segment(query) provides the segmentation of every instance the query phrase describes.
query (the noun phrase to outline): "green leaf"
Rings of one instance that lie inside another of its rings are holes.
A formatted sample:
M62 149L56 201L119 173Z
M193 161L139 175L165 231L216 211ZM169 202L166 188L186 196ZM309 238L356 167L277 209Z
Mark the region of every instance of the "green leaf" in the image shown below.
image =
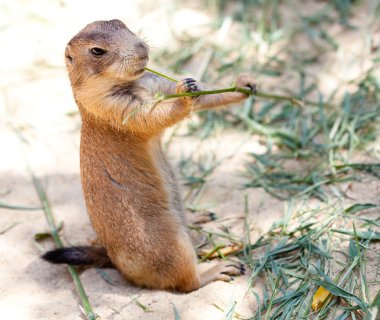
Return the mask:
M345 213L351 214L365 210L377 207L379 206L371 203L362 203L364 204L357 203L359 204L355 204L349 207L344 210Z
M334 232L349 235L353 237L357 237L358 239L373 240L380 240L380 232L368 230L369 231L356 231L356 233L352 231L337 229L331 229L332 232Z
M226 309L224 314L224 318L222 319L227 320L233 320L234 312L237 302L235 301L231 301L231 302Z
M34 236L34 240L39 241L44 240L44 239L52 237L52 234L48 232L43 232L45 233L36 233Z
M201 177L189 176L190 177L185 177L184 181L184 185L189 186L197 184L202 184L206 182L206 180L205 179Z
M360 252L359 253L358 248L355 241L351 238L350 237L349 246L349 255L352 262L355 258L355 257L359 256Z
M115 284L112 279L108 274L108 273L103 270L100 268L95 268L96 271L103 280L109 284L113 286L115 286Z
M134 300L137 306L138 306L143 310L146 312L150 312L149 308L143 304L135 298Z
M328 34L325 30L321 30L320 33L320 37L323 39L336 50L340 47L333 37Z
M380 290L379 290L371 305L363 320L374 320L379 319L380 311Z
M343 312L340 316L339 316L334 319L335 320L344 320L346 319L350 316L350 312L348 311Z
M44 232L42 233L37 233L34 235L34 239L35 241L39 241L43 240L47 238L53 237L52 233L50 232ZM61 231L64 225L62 220L57 226L57 232Z
M327 258L331 258L331 256L325 251L320 248L316 245L312 243L309 239L301 239L303 240L299 241L300 246L301 246L313 253Z

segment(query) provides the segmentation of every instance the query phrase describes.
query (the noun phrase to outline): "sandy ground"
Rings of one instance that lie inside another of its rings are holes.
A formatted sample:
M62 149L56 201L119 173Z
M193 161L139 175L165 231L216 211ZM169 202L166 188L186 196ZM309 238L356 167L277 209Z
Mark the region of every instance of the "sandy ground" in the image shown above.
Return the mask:
M90 21L117 17L127 22L133 30L143 30L153 47L163 48L172 35L165 26L166 20L159 17L162 12L152 1L145 1L144 8L140 5L143 1L128 2L122 5L115 1L108 1L107 6L89 1L67 1L54 3L50 1L10 1L0 4L1 87L0 114L0 201L11 204L36 207L40 205L25 164L25 158L37 176L41 179L50 199L57 222L64 221L64 239L71 244L86 244L93 239L94 235L87 217L81 190L79 174L79 132L80 120L78 116L67 116L76 109L63 65L63 50L68 39ZM19 211L0 209L0 314L3 319L83 319L79 306L80 302L73 283L65 266L52 266L39 259L41 251L54 247L50 240L36 244L33 238L36 233L48 231L43 211ZM188 295L136 288L125 282L116 270L106 270L114 284L106 283L95 270L91 269L82 273L81 278L94 309L104 319L175 319L174 305L182 319L222 319L224 310L234 301L238 302L235 311L243 318L248 318L257 307L252 294L246 295L248 276L239 277L230 283L216 282ZM222 218L231 218L226 224L238 232L243 233L244 196L249 195L249 217L253 226L253 239L257 237L283 215L284 204L257 189L244 190L239 187L245 180L237 174L243 168L247 152L262 152L263 148L258 140L242 133L228 132L219 135L208 142L207 148L218 152L218 157L234 156L215 170L202 199L203 204L210 202L217 205L213 208ZM353 185L351 192L357 202L379 203L379 182L372 179ZM174 165L183 156L198 148L198 142L194 137L175 138L168 151ZM204 13L193 12L193 22L201 24L209 19ZM187 26L183 18L188 10L178 10L176 17L184 30ZM371 186L369 191L363 192L363 185ZM253 289L260 292L260 284L256 283ZM136 299L148 309L140 307ZM166 1L159 1L164 8ZM145 10L154 6L156 10ZM377 277L373 269L372 277Z

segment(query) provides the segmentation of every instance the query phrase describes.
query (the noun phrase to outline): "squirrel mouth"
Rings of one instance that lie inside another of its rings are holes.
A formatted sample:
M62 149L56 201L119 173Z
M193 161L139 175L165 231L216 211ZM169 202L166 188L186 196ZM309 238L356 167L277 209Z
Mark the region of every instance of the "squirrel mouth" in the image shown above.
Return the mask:
M135 74L133 75L138 75L144 72L146 70L143 68L139 69L133 73Z

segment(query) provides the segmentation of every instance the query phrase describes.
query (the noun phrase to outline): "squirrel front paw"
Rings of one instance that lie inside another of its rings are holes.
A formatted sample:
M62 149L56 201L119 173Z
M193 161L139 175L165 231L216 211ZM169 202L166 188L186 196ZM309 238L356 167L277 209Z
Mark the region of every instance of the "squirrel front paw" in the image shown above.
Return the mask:
M187 78L178 82L176 86L176 93L178 94L183 93L200 91L200 90L195 80L191 78Z
M242 74L238 76L236 82L236 86L239 87L245 88L249 90L254 94L257 92L257 86L254 80L253 76L252 76L248 74Z

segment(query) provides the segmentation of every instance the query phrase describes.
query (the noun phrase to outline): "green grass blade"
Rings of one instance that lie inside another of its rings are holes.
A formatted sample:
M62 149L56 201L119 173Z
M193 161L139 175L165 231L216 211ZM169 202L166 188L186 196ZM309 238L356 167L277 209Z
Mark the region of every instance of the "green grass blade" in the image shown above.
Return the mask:
M361 203L363 204L357 203L359 204L355 204L345 209L344 212L349 214L353 214L361 211L378 207L378 205L370 203Z
M33 207L25 206L11 205L1 202L0 203L0 208L10 209L15 210L27 211L42 210L42 207Z
M380 290L379 290L376 295L368 310L368 311L363 319L364 320L378 320L380 317Z
M31 173L33 184L36 191L38 195L45 214L45 216L49 226L51 234L57 247L62 249L63 244L58 233L58 230L55 224L50 204L47 197L46 193L39 180L33 173ZM98 318L92 310L91 306L86 293L80 280L77 272L75 268L68 265L68 269L71 276L75 284L77 289L83 305L84 311L88 320L95 320Z
M175 305L176 304L172 303L173 309L175 320L180 320L180 316L178 310Z
M359 239L370 240L380 240L380 232L374 231L368 230L370 231L359 231L361 230L356 231L356 235L354 231L350 231L339 229L331 229L331 232L334 232L352 236L353 237L357 236Z
M234 311L237 303L236 301L231 301L227 307L225 311L223 316L223 320L233 320L234 315Z

